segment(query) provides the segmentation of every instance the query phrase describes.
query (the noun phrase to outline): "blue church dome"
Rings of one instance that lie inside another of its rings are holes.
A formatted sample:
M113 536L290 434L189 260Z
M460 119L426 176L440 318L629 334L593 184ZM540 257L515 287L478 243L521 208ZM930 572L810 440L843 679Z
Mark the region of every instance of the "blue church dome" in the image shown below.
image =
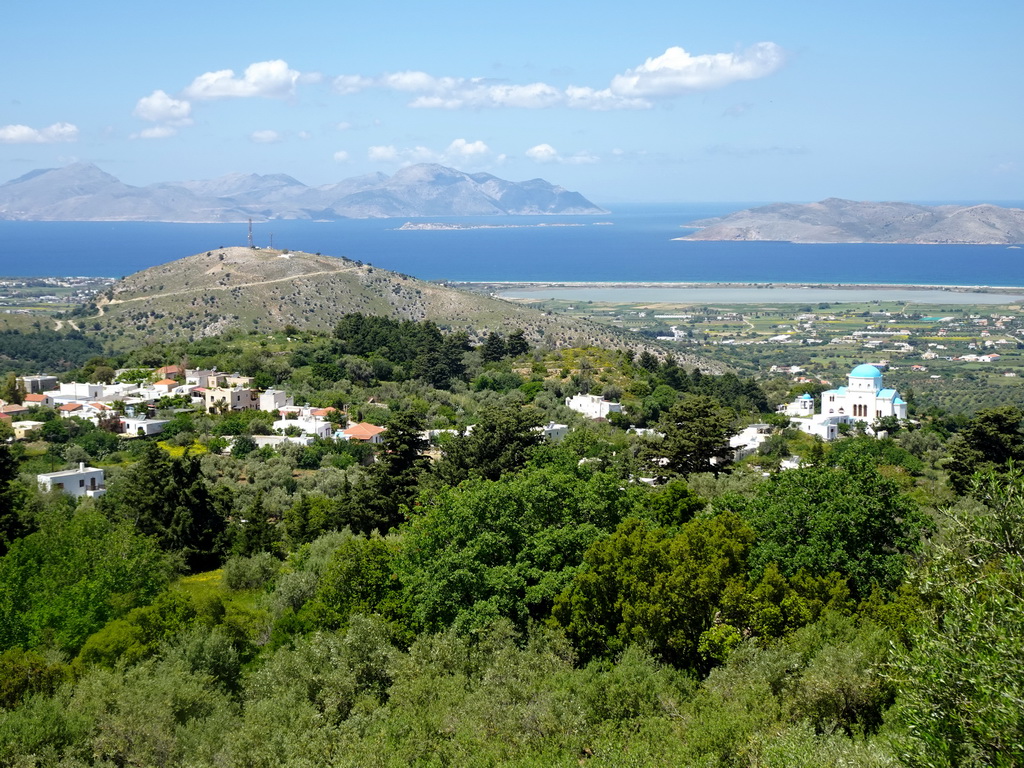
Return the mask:
M850 377L863 378L880 378L882 374L876 367L868 364L861 364L854 368L850 373Z

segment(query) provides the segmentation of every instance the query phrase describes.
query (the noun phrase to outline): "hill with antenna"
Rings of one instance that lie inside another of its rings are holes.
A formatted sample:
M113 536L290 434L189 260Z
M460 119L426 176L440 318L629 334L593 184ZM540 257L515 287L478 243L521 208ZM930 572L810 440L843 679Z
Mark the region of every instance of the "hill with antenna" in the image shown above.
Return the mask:
M95 334L121 349L154 341L195 340L233 329L244 331L274 331L291 324L299 329L331 331L344 314L356 312L412 320L431 320L444 329L465 330L476 340L495 330L505 334L522 327L533 343L554 348L595 345L607 348L654 349L646 340L627 332L588 321L551 314L488 296L421 280L354 261L308 253L232 247L197 254L127 276L114 284L98 302L95 316L74 320L87 334ZM680 362L718 373L723 367L697 358L683 358Z

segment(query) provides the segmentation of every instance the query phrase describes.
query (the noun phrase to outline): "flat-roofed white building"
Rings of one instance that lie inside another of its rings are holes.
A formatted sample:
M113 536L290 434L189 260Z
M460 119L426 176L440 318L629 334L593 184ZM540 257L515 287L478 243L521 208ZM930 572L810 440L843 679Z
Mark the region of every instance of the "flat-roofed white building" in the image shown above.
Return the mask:
M39 394L58 387L58 380L56 376L39 374L41 375L17 377L17 380L27 394Z
M37 482L43 491L60 490L74 497L97 497L105 493L104 473L102 469L87 466L81 461L77 469L46 473L37 475Z
M578 394L565 400L565 405L569 408L584 415L588 418L595 419L607 418L609 413L618 412L624 412L621 404L608 401L598 395Z
M275 389L269 389L259 394L259 410L269 412L274 412L286 407L293 406L293 398L287 395L284 391Z

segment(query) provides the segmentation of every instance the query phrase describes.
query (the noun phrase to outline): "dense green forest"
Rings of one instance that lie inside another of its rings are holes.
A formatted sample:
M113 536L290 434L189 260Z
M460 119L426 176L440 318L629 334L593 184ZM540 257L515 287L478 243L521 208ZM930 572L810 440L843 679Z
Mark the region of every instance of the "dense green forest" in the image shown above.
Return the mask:
M0 766L354 766L381 765L1009 766L1024 763L1024 413L1007 405L960 419L920 403L913 423L897 425L883 441L854 431L834 444L817 443L771 411L784 396L748 378L686 370L671 359L607 349L532 349L521 333L487 335L478 342L432 325L351 315L331 333L237 334L78 359L65 377L82 379L172 363L239 371L305 402L387 427L380 445L319 439L311 444L257 448L253 437L269 432L273 415L254 411L207 415L168 401L157 407L171 421L160 438L124 440L91 423L34 408L29 417L45 423L34 438L0 446ZM81 461L105 469L107 494L82 501L38 490L33 475ZM626 408L607 422L591 422L566 409L563 398L581 392L602 394ZM755 420L770 424L774 433L755 455L733 462L727 440ZM564 441L546 442L537 427L552 420L572 427ZM781 471L779 462L795 454L801 466Z

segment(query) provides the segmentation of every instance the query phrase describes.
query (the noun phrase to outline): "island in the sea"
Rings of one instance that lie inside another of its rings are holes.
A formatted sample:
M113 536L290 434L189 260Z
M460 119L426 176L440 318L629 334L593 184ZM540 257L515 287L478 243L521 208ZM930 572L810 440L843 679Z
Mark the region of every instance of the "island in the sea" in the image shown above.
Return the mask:
M1024 210L988 204L965 206L952 205L930 206L896 202L861 202L831 198L808 204L781 203L742 210L722 217L694 221L686 225L696 231L676 239L714 241L784 241L798 243L897 243L920 244L986 244L1007 245L1024 243Z

